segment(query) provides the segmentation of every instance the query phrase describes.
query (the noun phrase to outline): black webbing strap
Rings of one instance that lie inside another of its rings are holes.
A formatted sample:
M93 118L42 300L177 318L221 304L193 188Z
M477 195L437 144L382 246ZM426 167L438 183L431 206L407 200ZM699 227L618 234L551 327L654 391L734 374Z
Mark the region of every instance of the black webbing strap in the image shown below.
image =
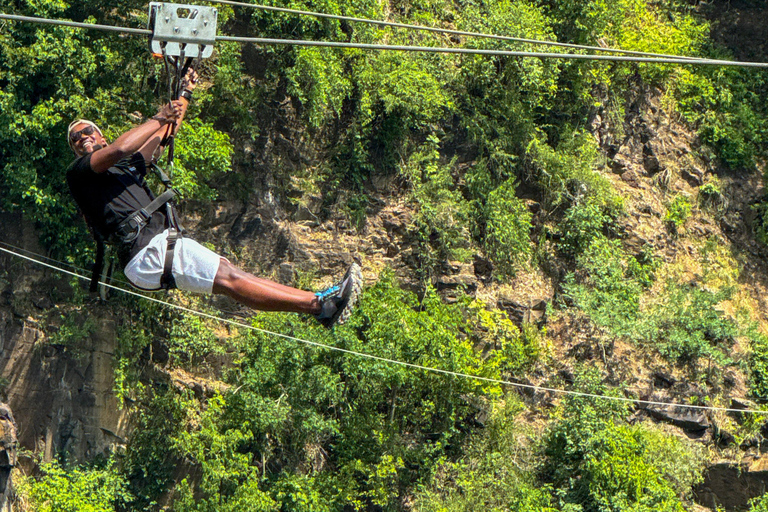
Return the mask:
M182 79L192 62L192 58L187 58L185 52L185 48L183 45L180 50L180 54L173 63L176 74L175 78L169 74L169 103L178 98L181 91L181 85ZM175 150L175 135L173 135L176 128L175 120L172 124L170 131L171 134L168 139L167 148L168 153L167 157L167 161L170 169L173 170L173 165Z
M95 293L98 289L99 280L101 275L104 264L105 250L105 243L104 239L99 232L94 229L93 232L94 237L97 243L97 247L96 256L89 289L90 293Z
M165 202L166 210L166 215L169 225L169 233L167 239L166 253L163 272L160 285L162 289L176 289L175 279L172 272L176 242L182 235L183 231L171 201ZM153 163L152 167L156 174L167 189L164 195L171 191L175 192L172 188L171 180L163 171L160 167Z
M106 269L102 272L102 283L111 283L114 270L115 266L115 259L110 256L109 261ZM102 301L107 301L108 288L105 286L100 286L99 289L99 295ZM109 250L109 247L106 248Z
M172 188L172 183L169 177L158 165L153 162L151 165L153 170L156 174L160 180L167 189Z
M168 244L165 251L165 263L163 263L163 275L160 279L160 287L164 290L173 290L176 286L176 280L173 276L173 258L176 247L176 242L179 238L179 232L173 227L168 230Z
M174 189L170 188L154 199L145 207L135 212L119 224L116 230L117 235L125 242L129 242L136 238L139 232L149 220L154 212L167 203L177 194ZM133 232L132 238L126 237Z

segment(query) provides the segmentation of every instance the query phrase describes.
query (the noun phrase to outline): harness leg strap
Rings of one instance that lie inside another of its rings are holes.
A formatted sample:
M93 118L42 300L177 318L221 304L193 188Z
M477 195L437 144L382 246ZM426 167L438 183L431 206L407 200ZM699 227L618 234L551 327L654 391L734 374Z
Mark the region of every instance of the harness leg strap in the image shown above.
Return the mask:
M172 270L175 248L176 243L180 233L174 228L170 228L167 240L167 247L163 273L160 284L162 289L175 289L176 287L175 279L173 275Z
M97 242L97 248L96 257L89 288L90 293L94 293L98 291L99 279L103 270L105 255L105 245L104 238L94 230L94 236Z

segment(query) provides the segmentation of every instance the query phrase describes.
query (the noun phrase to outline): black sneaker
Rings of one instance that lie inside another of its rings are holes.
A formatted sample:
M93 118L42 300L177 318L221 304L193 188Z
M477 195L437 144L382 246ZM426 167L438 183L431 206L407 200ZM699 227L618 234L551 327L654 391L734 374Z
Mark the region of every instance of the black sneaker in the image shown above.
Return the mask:
M340 325L346 322L349 317L361 291L363 282L361 268L357 263L353 263L348 270L341 282L321 292L317 292L316 295L319 299L322 310L320 314L316 315L317 320L326 328L330 328L338 323Z

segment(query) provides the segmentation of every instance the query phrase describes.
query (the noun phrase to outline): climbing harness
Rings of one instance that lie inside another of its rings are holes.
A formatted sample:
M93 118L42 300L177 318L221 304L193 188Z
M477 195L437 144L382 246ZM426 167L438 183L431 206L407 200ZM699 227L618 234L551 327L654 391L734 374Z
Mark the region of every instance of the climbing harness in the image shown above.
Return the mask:
M172 203L173 198L179 194L172 186L170 178L157 166L152 163L152 168L165 187L165 191L156 198L145 182L140 181L133 173L133 168L127 174L133 178L135 186L142 188L149 196L154 198L148 205L130 214L118 224L113 232L106 234L92 226L92 232L97 244L96 257L90 284L90 292L98 291L99 279L109 282L113 269L113 259L108 257L110 244L126 247L138 238L142 230L149 222L153 214L164 206L169 228L168 248L161 285L162 289L175 289L175 284L172 273L173 252L177 240L183 231L176 211ZM102 287L101 296L105 299L105 291ZM109 265L104 269L105 260L109 260Z
M161 168L153 163L152 168L165 187L165 191L154 199L146 206L130 215L118 225L114 236L122 243L128 244L137 239L141 231L151 219L153 213L165 206L167 219L169 224L169 232L167 244L166 258L164 264L164 270L161 280L161 289L172 289L176 287L172 272L172 266L175 246L177 241L182 235L183 230L176 211L172 203L173 198L179 194L173 187L170 179ZM151 191L144 185L145 190L152 196ZM94 285L92 282L92 290Z

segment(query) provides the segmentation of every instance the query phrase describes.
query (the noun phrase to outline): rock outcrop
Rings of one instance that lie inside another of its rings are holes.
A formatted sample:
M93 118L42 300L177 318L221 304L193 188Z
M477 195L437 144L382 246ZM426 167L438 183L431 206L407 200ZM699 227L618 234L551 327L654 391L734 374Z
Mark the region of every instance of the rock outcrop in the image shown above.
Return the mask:
M17 464L18 458L18 450L17 427L10 407L4 403L0 403L0 512L11 512L11 501L13 493L13 471Z
M728 462L717 463L709 467L704 477L704 481L695 488L694 495L697 503L714 510L724 509L728 512L748 509L749 500L762 495L768 491L768 455L750 462L746 462L739 464Z
M114 392L114 374L112 362L117 336L117 327L108 309L94 302L80 312L59 310L50 294L69 293L68 281L59 275L5 254L0 255L0 391L5 397L19 425L18 443L41 454L44 460L52 460L58 453L67 452L72 460L86 461L124 442L128 429L128 411L122 410ZM41 254L33 227L16 214L0 214L0 241L15 241L25 250ZM56 330L54 322L74 315L89 319L93 328L85 338L74 340L72 347L53 344L47 335ZM0 428L5 418L0 407ZM4 461L0 455L0 471Z

